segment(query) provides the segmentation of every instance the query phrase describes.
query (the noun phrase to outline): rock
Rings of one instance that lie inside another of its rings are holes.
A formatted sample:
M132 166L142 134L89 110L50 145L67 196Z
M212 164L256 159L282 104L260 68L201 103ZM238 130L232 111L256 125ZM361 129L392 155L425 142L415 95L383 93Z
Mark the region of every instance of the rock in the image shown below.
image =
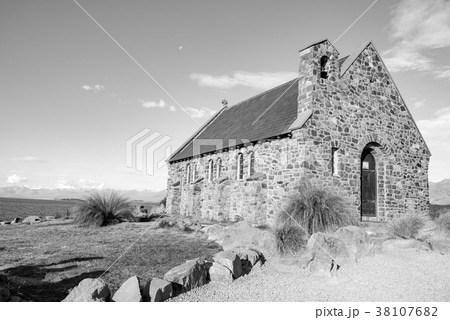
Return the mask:
M233 249L233 250L238 256L241 260L245 260L249 261L252 266L256 264L259 260L263 260L263 255L260 253L254 250L245 248L238 247Z
M102 302L109 301L110 297L110 291L108 287L105 282L101 279L86 278L79 283L77 287L76 286L62 302Z
M226 267L222 265L219 263L213 263L213 264L209 270L209 272L210 278L212 282L222 282L231 283L233 280L233 275L231 271Z
M192 289L206 284L207 278L207 270L206 263L201 260L190 260L183 264L173 268L167 272L164 276L164 280L180 285L183 293Z
M418 240L414 239L390 239L383 242L381 248L382 252L386 253L387 252L396 252L408 250L423 251L427 251L431 250L430 245L429 243L422 242Z
M166 300L171 298L173 294L173 292L172 283L162 279L157 278L153 278L150 283L149 286L149 291L150 301L153 302L158 302Z
M322 270L327 271L336 271L342 266L355 261L353 257L348 252L344 242L335 236L319 232L313 234L308 241L306 251L300 259L304 265L307 265L311 273L317 273Z
M55 219L55 216L45 216L45 220L50 221L51 221Z
M32 224L37 223L41 221L41 218L37 216L29 216L23 220L23 224L24 223Z
M251 176L246 179L246 181L262 181L266 179L266 174L261 172L256 172L258 173L255 173Z
M431 249L438 252L443 255L448 254L450 251L450 239L441 239L439 240L435 239L431 239L430 242Z
M213 257L213 261L229 269L232 273L235 279L239 277L243 274L242 265L241 261L238 255L234 251L230 250L225 250L227 251L223 251L216 253Z
M143 301L143 298L141 292L144 288L144 281L136 276L133 276L124 282L114 295L112 300L116 302L139 302Z
M224 229L225 227L218 224L213 225L207 226L201 229L200 231L204 232L208 237L208 240L213 241L219 240L223 237L224 233Z
M11 221L11 224L15 224L20 223L22 219L18 217L17 217Z
M4 280L0 279L0 302L7 302L10 298L10 294L9 287L8 283Z
M369 254L373 247L373 244L369 235L365 230L359 227L355 226L346 226L338 229L333 235L343 241L347 248L349 254L357 260Z
M232 249L238 247L243 247L256 250L262 253L265 257L269 257L277 255L277 249L275 235L270 229L262 229L250 226L252 225L246 221L241 221L227 227L219 226L216 230L208 230L211 235L208 235L208 240L212 240L215 241L222 246L224 250ZM222 227L222 230L219 229Z

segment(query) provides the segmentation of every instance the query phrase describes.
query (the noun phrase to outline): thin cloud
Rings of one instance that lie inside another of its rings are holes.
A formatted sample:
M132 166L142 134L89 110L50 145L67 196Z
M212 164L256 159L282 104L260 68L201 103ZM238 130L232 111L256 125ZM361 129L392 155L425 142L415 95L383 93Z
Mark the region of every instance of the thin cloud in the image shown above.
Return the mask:
M11 158L12 161L25 162L45 162L45 161L37 157L33 156L23 156L21 157L17 157Z
M168 110L173 112L176 111L176 107L172 105L168 105L164 100L160 99L159 101L153 101L139 100L140 104L145 108L155 108L168 109Z
M96 84L92 86L88 85L84 85L80 87L86 91L94 91L92 92L97 93L105 89L105 87L104 85Z
M186 109L192 118L201 118L210 117L216 113L217 112L207 107L201 108L197 108L187 107Z
M16 174L13 174L7 177L7 183L11 184L15 184L20 183L26 181L27 181L27 179L26 177L22 177Z
M55 186L58 189L95 189L99 190L104 188L106 186L102 183L98 183L91 180L90 179L80 178L77 180L68 180L65 178L59 178Z
M259 72L255 73L240 71L236 71L231 76L226 74L216 76L207 74L197 73L190 74L189 76L191 80L197 81L198 85L205 87L209 87L221 89L228 89L240 86L247 87L258 90L264 90L272 88L299 76L294 72L276 72L272 73L268 72Z
M165 101L161 99L160 98L159 102L155 101L151 101L139 100L139 101L143 107L148 108L165 108L167 105Z
M450 2L445 0L402 0L395 6L391 12L392 18L388 29L395 44L393 47L383 53L385 57L384 60L390 70L394 72L411 71L426 71L438 77L447 78L448 74L439 72L440 68L435 65L434 60L427 56L428 51L435 49L450 47Z
M450 172L447 159L450 159L450 106L436 111L431 119L417 121L417 124L432 154L430 161L430 169L429 176L431 181L439 181L446 178L450 178Z

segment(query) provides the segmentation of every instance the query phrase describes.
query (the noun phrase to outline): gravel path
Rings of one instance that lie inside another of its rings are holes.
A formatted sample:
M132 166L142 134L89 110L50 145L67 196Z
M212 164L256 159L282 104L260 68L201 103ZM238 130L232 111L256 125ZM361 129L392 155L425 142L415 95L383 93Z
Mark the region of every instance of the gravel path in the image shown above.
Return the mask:
M252 271L249 275L239 278L231 284L211 283L175 298L171 301L446 301L450 301L450 254L442 255L436 252L420 252L409 251L394 254L389 253L366 257L355 264L342 269L337 277L321 274L313 276L295 266L282 265L279 260L269 260L262 269Z

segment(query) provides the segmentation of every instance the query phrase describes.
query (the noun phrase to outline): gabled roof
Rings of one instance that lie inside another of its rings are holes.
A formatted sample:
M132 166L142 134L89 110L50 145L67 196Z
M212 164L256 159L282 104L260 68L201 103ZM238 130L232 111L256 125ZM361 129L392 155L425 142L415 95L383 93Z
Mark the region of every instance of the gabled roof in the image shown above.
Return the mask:
M233 106L224 108L209 121L192 137L173 154L169 162L185 159L196 155L236 146L241 144L265 139L285 134L291 131L290 127L295 122L297 118L298 79L294 79L279 86L264 92Z

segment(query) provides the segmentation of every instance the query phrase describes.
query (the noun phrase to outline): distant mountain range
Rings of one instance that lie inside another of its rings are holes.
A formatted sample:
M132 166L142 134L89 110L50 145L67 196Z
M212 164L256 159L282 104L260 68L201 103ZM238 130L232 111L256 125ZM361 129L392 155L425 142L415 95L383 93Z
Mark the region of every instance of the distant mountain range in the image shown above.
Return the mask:
M24 186L8 186L4 187L0 187L0 197L37 199L84 199L89 193L93 191L92 189L45 189L47 188L34 189ZM432 182L429 183L430 199L430 204L445 205L450 205L450 179L446 179L436 183ZM116 190L118 191L132 200L138 200L157 203L166 196L166 190L159 191L157 192L149 190L140 191L136 190Z
M450 205L450 179L446 179L436 183L431 182L429 183L430 201L431 204L444 205Z
M11 198L45 199L83 199L95 190L89 189L50 189L44 188L34 189L24 186L8 186L4 187L0 187L0 197ZM135 190L115 190L132 200L138 200L156 203L160 201L165 197L167 192L165 190L157 192L148 190L141 191Z

